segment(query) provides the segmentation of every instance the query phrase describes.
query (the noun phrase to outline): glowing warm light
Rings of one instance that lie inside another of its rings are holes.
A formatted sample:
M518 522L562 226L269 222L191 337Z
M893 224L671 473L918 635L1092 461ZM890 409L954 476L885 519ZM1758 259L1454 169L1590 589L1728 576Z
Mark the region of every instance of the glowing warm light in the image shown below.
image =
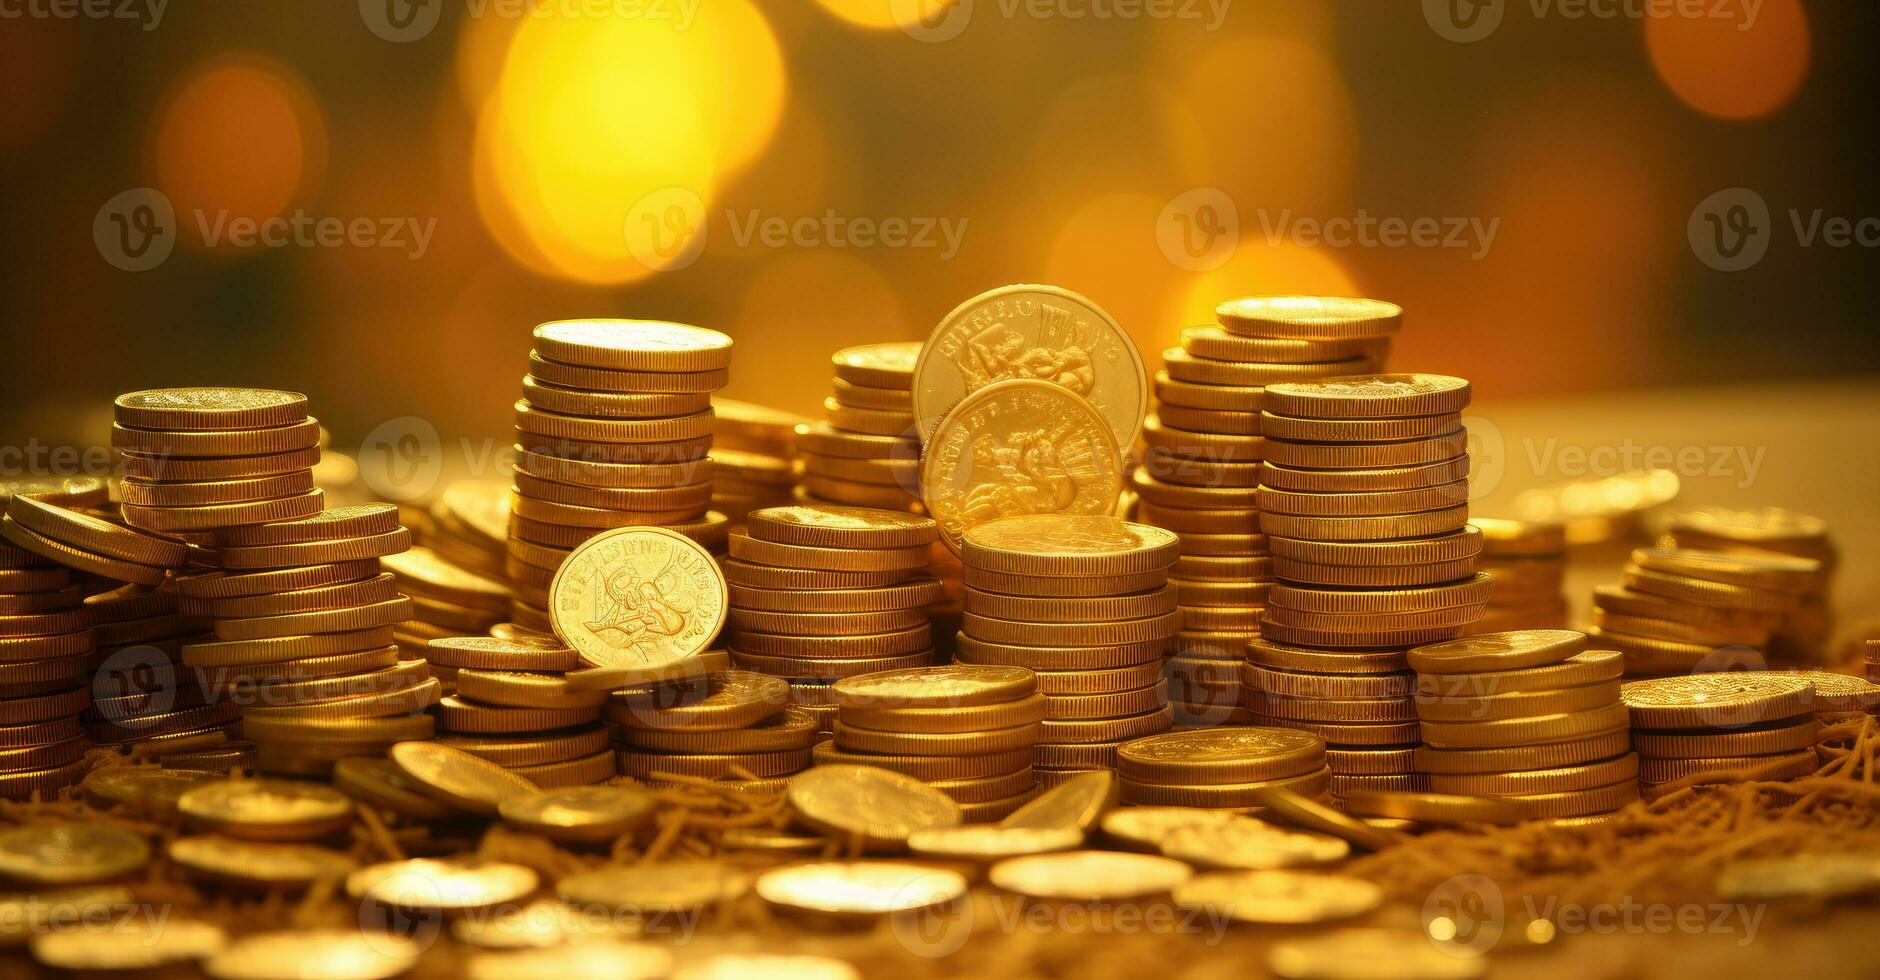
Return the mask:
M1029 129L1033 135L1032 170L1039 187L1058 193L1085 191L1096 194L1119 188L1170 190L1180 189L1176 161L1213 137L1196 115L1186 110L1174 93L1135 76L1112 74L1087 77L1064 87Z
M1766 116L1790 102L1808 73L1810 57L1810 34L1807 18L1799 0L1763 0L1753 20L1747 19L1746 5L1725 5L1735 16L1713 17L1707 4L1700 15L1651 17L1646 20L1645 36L1652 63L1668 87L1684 102L1706 114L1733 120Z
M199 210L211 217L225 211L229 218L263 219L285 213L296 201L308 199L317 191L327 162L325 127L317 104L307 87L285 66L253 55L220 57L187 77L165 97L152 138L153 184L169 196L179 215ZM200 245L195 236L183 235L181 242Z
M10 150L32 144L60 114L68 103L75 78L77 35L69 23L53 21L30 22L10 21L0 33L0 90L9 93L7 111L0 113L0 150Z
M1284 241L1269 243L1263 238L1252 236L1244 229L1234 257L1218 269L1194 277L1192 284L1162 319L1163 328L1156 338L1156 350L1178 344L1180 327L1215 322L1214 309L1223 301L1244 296L1294 293L1313 295L1364 295L1361 289L1327 248L1310 248Z
M817 0L818 4L827 12L848 24L870 30L889 30L909 27L922 19L934 21L958 0Z
M736 371L727 395L820 418L828 383L808 380L833 377L828 356L841 346L918 338L927 329L914 327L894 285L860 253L827 248L782 250L764 262L743 290L735 321L727 324L706 323L734 334L738 363L763 366L761 370Z
M498 241L523 264L580 282L630 282L671 266L666 245L681 246L693 234L721 176L761 153L777 123L786 89L781 54L767 24L748 0L702 5L683 31L671 20L638 16L540 15L525 21L511 42L501 77L480 118L475 165L479 206ZM652 245L629 239L629 226L656 237ZM674 196L692 205L673 213Z
M456 40L454 70L457 93L466 109L474 113L482 107L499 81L511 42L522 21L517 18L495 16L463 17Z
M1108 194L1093 199L1073 212L1060 224L1045 253L1042 281L1060 285L1085 294L1117 319L1153 362L1161 345L1155 340L1168 334L1169 324L1161 322L1169 292L1185 274L1160 252L1155 232L1165 201L1145 194Z

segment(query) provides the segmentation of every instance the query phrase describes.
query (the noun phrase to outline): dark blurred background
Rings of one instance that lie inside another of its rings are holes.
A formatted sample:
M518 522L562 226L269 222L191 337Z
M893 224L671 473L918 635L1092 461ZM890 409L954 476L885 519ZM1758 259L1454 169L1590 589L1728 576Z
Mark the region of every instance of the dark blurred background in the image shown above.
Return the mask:
M1878 369L1876 235L1874 4L1747 0L1674 5L1637 0L1341 0L979 0L950 7L927 0L451 0L296 3L7 0L0 23L0 172L7 188L0 399L9 441L101 439L116 391L203 382L306 390L341 446L392 416L424 415L448 435L505 432L534 322L583 314L673 318L727 330L740 345L728 394L812 414L829 386L828 352L847 343L922 337L955 302L1008 281L1048 281L1084 292L1118 316L1154 364L1182 325L1206 320L1215 301L1258 291L1357 293L1398 301L1409 311L1394 365L1470 376L1484 398L1866 372ZM244 247L227 233L274 216L348 229ZM1867 247L1800 238L1790 215L1865 223ZM863 243L829 234L826 218L908 226L913 241ZM1426 223L1438 244L1368 239L1368 219Z

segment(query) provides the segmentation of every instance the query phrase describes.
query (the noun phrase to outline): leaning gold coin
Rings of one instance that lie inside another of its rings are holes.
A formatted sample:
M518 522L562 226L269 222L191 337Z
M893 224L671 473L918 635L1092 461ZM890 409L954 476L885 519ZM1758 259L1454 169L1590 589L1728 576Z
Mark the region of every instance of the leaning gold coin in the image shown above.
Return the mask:
M839 839L857 837L866 846L887 849L903 847L910 835L920 830L959 825L962 821L961 809L950 797L920 781L886 770L863 765L819 765L792 777L786 797L800 822Z
M994 865L989 872L990 882L1003 890L1030 897L1089 902L1117 900L1165 894L1179 888L1194 872L1187 863L1164 857L1142 854L1084 850L1011 858Z
M710 552L686 536L660 527L636 526L604 531L575 548L556 573L549 587L551 620L557 635L591 665L607 667L657 667L679 662L705 651L724 623L727 607L726 582Z
M245 841L234 838L210 835L174 838L168 845L167 854L173 862L189 873L221 882L264 887L303 888L321 880L341 878L357 869L357 862L343 852L318 846Z
M1075 830L1080 838L1092 830L1103 817L1116 806L1121 787L1113 771L1106 769L1077 774L1050 788L1002 819L998 824L999 828L1022 830Z
M0 879L9 879L29 885L74 885L109 880L143 867L152 855L148 844L142 835L107 824L36 822L0 832Z
M1384 893L1377 885L1357 878L1290 871L1243 871L1200 874L1175 887L1173 898L1178 906L1210 909L1242 923L1305 924L1349 919L1373 910L1383 901Z
M635 787L598 785L556 788L534 795L504 800L497 809L503 820L511 825L559 842L589 844L605 843L648 823L657 811L657 803L651 793Z
M1363 928L1342 930L1321 936L1292 940L1275 945L1268 954L1268 967L1282 980L1474 980L1487 973L1488 959L1478 955L1467 955L1467 948L1446 949L1425 933L1409 930Z
M113 916L101 924L87 921L78 928L60 928L36 934L31 941L32 956L41 964L57 970L75 971L156 971L213 955L226 946L229 937L221 927L211 923L167 916L138 915Z
M375 901L394 908L424 910L457 910L487 908L517 901L535 890L539 881L537 873L527 866L498 862L422 858L379 863L350 873L344 881L347 895L357 901Z
M650 912L693 911L735 899L749 891L751 878L743 871L715 861L688 860L629 866L615 866L565 876L557 882L556 889L563 901L578 908L614 909L624 907Z
M426 945L392 933L366 933L358 930L313 928L251 934L235 940L200 965L204 973L215 980L278 980L282 977L316 977L322 980L386 980L404 973L415 966Z
M392 746L390 757L426 794L470 813L492 816L497 814L499 805L506 800L539 794L541 789L525 777L465 752L435 742L407 741Z
M1410 666L1420 672L1437 674L1466 673L1545 666L1567 660L1587 647L1585 634L1569 630L1516 630L1497 633L1480 634L1416 647L1406 655Z
M908 838L909 853L924 857L988 862L1024 855L1067 850L1081 846L1085 834L1074 826L1034 827L1006 826L1003 821L997 826L974 825L918 831Z
M1354 790L1345 799L1347 813L1359 816L1394 817L1432 824L1480 823L1510 825L1520 822L1525 815L1521 807L1509 801L1480 796L1396 791Z
M1357 819L1293 791L1280 787L1271 787L1257 792L1255 796L1263 810L1263 816L1290 825L1340 838L1353 845L1372 851L1381 851L1408 839L1400 833Z
M885 861L864 862L830 862L796 865L765 872L756 879L755 890L772 907L837 915L871 916L933 908L957 901L968 892L967 879L955 872L917 864Z

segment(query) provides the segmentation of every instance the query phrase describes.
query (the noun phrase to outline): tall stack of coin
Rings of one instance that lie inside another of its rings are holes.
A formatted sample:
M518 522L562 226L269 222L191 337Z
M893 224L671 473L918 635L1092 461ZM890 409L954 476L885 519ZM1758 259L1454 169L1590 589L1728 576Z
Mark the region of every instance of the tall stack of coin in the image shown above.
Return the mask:
M796 428L809 422L801 416L757 404L714 398L714 439L711 452L713 491L711 509L725 514L734 526L742 523L748 511L790 503L796 480Z
M1481 633L1520 629L1562 629L1568 621L1568 605L1562 591L1567 563L1565 528L1562 524L1475 517L1468 523L1481 533L1483 545L1476 562L1477 570L1488 575L1494 584L1485 616L1470 627L1470 632Z
M382 567L393 576L394 587L413 602L411 618L395 626L395 641L408 655L424 657L431 639L481 634L510 618L512 593L504 583L466 570L449 561L428 547L413 547L403 552L382 557ZM441 676L446 692L454 689L453 680Z
M1408 652L1409 663L1418 671L1416 702L1424 746L1415 750L1416 761L1435 792L1508 799L1519 804L1530 819L1580 820L1597 818L1638 799L1639 756L1632 754L1626 707L1621 701L1622 657L1610 650L1588 650L1586 635L1570 630L1521 630L1478 635L1419 647Z
M844 348L832 356L835 371L834 392L824 401L825 421L798 426L797 449L803 466L798 496L800 502L842 504L922 512L917 476L920 454L911 391L913 370L922 346L919 342L892 342Z
M511 486L508 480L466 479L454 481L446 487L429 510L430 530L421 541L444 560L477 575L496 580L505 580Z
M1037 692L1035 674L1023 668L958 664L872 673L838 680L831 691L838 711L834 740L815 747L817 764L858 764L885 768L928 783L958 803L967 822L999 820L1024 804L1035 791L1033 752L1045 714L1044 698Z
M1240 721L1239 665L1246 642L1258 633L1258 621L1274 579L1265 538L1261 533L1255 487L1266 444L1261 416L1265 385L1382 370L1402 314L1396 305L1368 300L1306 297L1253 297L1222 303L1217 310L1218 324L1184 328L1180 346L1164 351L1164 368L1156 377L1157 413L1144 426L1144 461L1132 476L1132 488L1139 496L1138 519L1175 531L1181 538L1183 559L1170 578L1181 595L1185 627L1167 665L1179 721L1205 723Z
M116 398L112 443L122 453L122 517L130 526L154 533L202 540L202 531L307 518L323 510L323 493L314 487L312 468L320 459L320 426L308 413L306 396L294 392L230 388L172 388L127 393Z
M1285 789L1311 799L1323 798L1332 779L1324 741L1312 734L1283 728L1232 726L1168 732L1128 741L1117 750L1117 767L1123 803L1150 806L1174 806L1249 811L1261 809L1260 793L1273 789Z
M1160 676L1162 651L1180 627L1182 615L1166 576L1177 558L1179 543L1172 532L1107 516L1037 515L1006 518L971 527L960 539L967 594L957 658L964 663L1031 668L1046 705L1034 763L1045 781L1063 778L1042 773L1114 767L1116 748L1125 741L1167 729L1172 722L1165 681Z
M792 680L792 698L807 708L823 730L831 730L836 710L829 693L830 682L847 676L931 663L933 641L925 607L942 598L941 584L927 573L938 528L932 519L899 511L834 505L798 505L750 511L746 532L732 535L729 558L722 565L730 586L727 641L733 663L740 667Z
M1804 676L1774 672L1722 671L1626 682L1622 693L1639 756L1638 777L1648 798L1657 794L1661 785L1696 775L1755 771L1760 780L1787 780L1814 774L1820 768L1814 749L1819 723L1812 712L1816 698L1812 683Z
M1248 644L1239 687L1256 725L1296 729L1324 740L1331 798L1338 803L1354 790L1414 791L1426 788L1426 779L1416 772L1413 754L1420 741L1413 699L1416 681L1402 649L1345 649L1297 646L1255 637Z
M732 339L714 330L660 321L595 319L548 322L535 327L529 374L523 379L523 398L515 404L518 441L508 527L508 572L516 594L512 620L539 633L549 631L546 591L554 574L573 548L606 529L628 526L667 526L711 546L722 541L729 521L709 508L712 488L708 455L713 439L712 393L726 382Z
M1773 554L1818 561L1822 571L1797 608L1786 613L1781 624L1769 640L1768 652L1772 660L1803 664L1825 663L1832 656L1826 645L1834 627L1828 598L1839 556L1825 520L1779 507L1740 509L1701 506L1673 514L1669 532L1674 547L1754 555Z
M581 665L576 652L556 638L459 636L431 640L428 647L433 670L448 679L454 693L442 698L434 710L438 741L521 774L542 786L584 785L602 781L616 774L608 737L599 723L608 691L577 689L567 677Z
M780 789L784 779L811 766L811 745L820 737L814 715L790 702L789 684L782 678L741 670L715 670L684 682L615 692L605 708L620 773L656 784L662 775L736 781L755 788Z
M1624 572L1623 587L1601 586L1595 590L1593 632L1602 643L1625 653L1627 676L1650 677L1687 673L1702 665L1723 661L1763 666L1762 651L1785 621L1819 585L1822 567L1818 560L1766 552L1733 554L1685 548L1635 549Z

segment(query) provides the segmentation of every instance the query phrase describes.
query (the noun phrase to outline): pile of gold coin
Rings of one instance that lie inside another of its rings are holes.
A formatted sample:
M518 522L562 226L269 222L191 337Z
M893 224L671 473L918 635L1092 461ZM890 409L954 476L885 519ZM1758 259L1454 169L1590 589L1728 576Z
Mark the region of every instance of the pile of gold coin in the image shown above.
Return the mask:
M309 416L306 396L294 392L232 388L172 388L127 393L116 398L112 443L122 454L122 517L133 527L202 544L212 543L207 533L217 529L308 518L323 510L324 495L314 487L312 468L319 461L321 432L317 420Z
M1338 649L1297 646L1257 638L1248 642L1240 689L1256 724L1298 730L1318 737L1327 745L1326 760L1331 774L1329 789L1334 803L1356 790L1417 790L1426 787L1426 778L1417 771L1413 754L1420 740L1413 700L1415 680L1402 650Z
M1182 614L1166 576L1177 558L1179 542L1171 531L1105 516L1036 515L1000 519L971 528L961 538L967 602L956 657L963 663L1031 668L1044 701L1044 722L1033 762L1048 785L1075 771L1112 768L1121 743L1167 729L1173 722L1161 666L1162 652L1180 628Z
M938 526L931 519L903 511L836 505L792 505L749 512L745 531L731 535L729 558L722 563L730 594L726 638L732 662L742 668L791 680L791 698L816 718L820 730L832 730L836 709L828 687L836 679L883 670L927 665L932 662L932 634L925 607L942 598L941 584L928 573Z
M1708 774L1753 772L1759 781L1787 780L1812 775L1820 768L1814 749L1820 725L1813 712L1817 699L1813 684L1806 676L1766 671L1720 671L1629 681L1623 685L1623 700L1639 757L1638 778L1648 799L1660 794L1664 785Z
M887 769L925 782L957 803L967 823L1003 819L1030 799L1036 786L1032 756L1046 708L1032 672L1024 668L959 664L878 672L842 679L832 687L832 698L838 709L833 741L815 746L818 765L864 765Z
M803 470L796 498L802 503L830 503L922 512L918 481L920 448L911 394L913 371L922 346L919 342L891 342L845 348L832 355L835 373L833 394L824 401L825 421L798 426L796 443Z
M726 383L733 341L718 331L680 324L639 320L574 320L543 323L534 329L535 348L515 411L518 436L508 527L508 572L515 594L512 621L533 631L550 632L547 589L555 572L575 547L606 529L638 525L666 526L711 547L723 542L728 518L708 509L713 491L708 456L715 430L710 394Z
M394 637L401 649L415 656L425 656L428 642L433 639L486 633L500 624L506 624L511 611L512 594L505 583L463 569L426 547L413 547L404 552L381 558L383 568L392 575L397 590L412 600L411 618L396 626Z
M1687 548L1648 548L1634 550L1624 572L1623 587L1601 586L1595 590L1592 633L1605 645L1624 652L1628 677L1655 677L1687 673L1705 664L1746 663L1759 667L1772 636L1819 586L1823 566L1815 559L1772 553L1728 553Z
M1157 415L1145 423L1143 462L1132 475L1131 487L1140 498L1137 519L1177 532L1182 541L1182 559L1171 575L1186 616L1180 640L1167 665L1179 721L1202 723L1241 721L1238 662L1247 640L1258 634L1258 621L1274 578L1265 536L1260 531L1256 487L1267 436L1261 417L1266 385L1382 370L1402 310L1378 301L1306 297L1256 297L1222 303L1217 310L1218 324L1184 328L1180 346L1164 351L1164 369L1156 374Z
M725 514L733 525L741 524L748 511L790 503L796 482L796 428L809 422L796 414L746 402L714 398L714 440L711 452L713 490L710 509Z
M1333 777L1328 767L1325 742L1313 734L1289 729L1248 726L1230 726L1160 733L1126 742L1117 751L1117 772L1121 782L1121 801L1144 806L1198 807L1251 812L1262 808L1261 792L1273 788L1285 789L1313 800L1325 797Z
M92 618L83 608L89 583L52 558L12 543L15 534L9 526L8 541L0 541L0 798L13 799L47 796L77 781L84 771L84 739L79 715L92 704L88 683L94 672ZM31 493L38 500L71 509L98 507L108 502L104 481L88 478L10 478L0 481L0 503Z
M438 742L518 773L540 786L584 785L608 779L616 772L607 734L599 723L607 691L576 689L566 676L581 666L575 651L556 638L513 634L504 636L458 636L431 640L426 649L432 672L452 689L434 708Z
M788 777L811 766L810 747L819 735L814 717L802 708L790 704L790 686L783 678L742 670L715 670L684 681L614 692L605 708L620 773L653 783L663 776L736 781L751 788L780 792Z
M449 483L427 511L425 532L419 542L436 552L443 560L475 574L497 581L506 580L508 524L511 490L509 481L466 479Z
M212 616L180 610L182 605L202 606L179 598L174 591L128 585L85 598L85 606L94 619L93 699L84 716L87 737L97 745L111 745L180 768L203 768L225 772L230 763L251 762L251 751L228 738L241 713L237 701L216 696L221 689L205 684L203 674L178 663L183 646L211 640Z
M1476 559L1476 569L1490 577L1494 585L1485 616L1470 626L1470 632L1482 633L1521 629L1554 629L1566 627L1570 613L1563 589L1567 565L1567 544L1564 524L1475 517L1468 522L1481 534L1482 548Z
M1493 798L1515 803L1526 819L1593 820L1638 799L1642 765L1631 744L1626 705L1621 703L1622 657L1612 650L1589 650L1586 635L1571 630L1521 630L1465 637L1412 649L1407 659L1418 672L1416 701L1424 746L1414 751L1418 769L1428 774L1430 787L1439 793Z
M1673 547L1752 555L1783 555L1820 562L1821 571L1812 588L1803 593L1801 605L1787 612L1768 643L1767 652L1772 661L1806 664L1825 664L1831 657L1827 644L1834 626L1829 601L1833 573L1839 562L1839 554L1830 537L1827 523L1819 518L1778 507L1743 509L1699 506L1673 514L1668 534Z

